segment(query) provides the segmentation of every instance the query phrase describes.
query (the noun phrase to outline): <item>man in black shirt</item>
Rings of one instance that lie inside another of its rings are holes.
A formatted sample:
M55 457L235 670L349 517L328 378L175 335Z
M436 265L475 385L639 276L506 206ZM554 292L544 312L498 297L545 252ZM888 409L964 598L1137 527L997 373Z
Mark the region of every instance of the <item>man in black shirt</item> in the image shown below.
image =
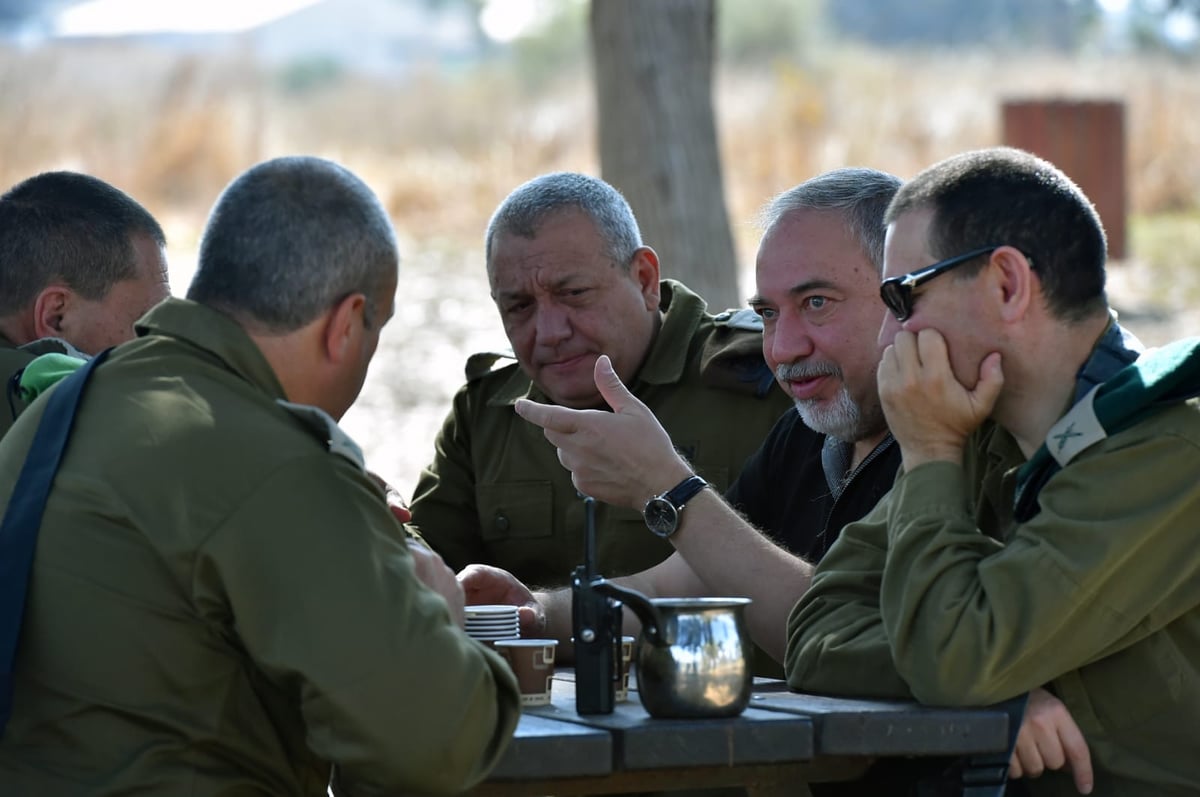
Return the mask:
M648 410L629 424L620 412L584 411L565 417L580 421L579 440L549 429L546 433L582 491L600 500L641 510L656 497L688 507L673 514L678 528L650 528L676 545L677 552L659 565L616 581L652 596L746 595L754 599L747 617L756 643L775 660L783 660L787 612L808 586L809 567L797 578L797 555L812 563L822 556L845 523L860 517L892 486L900 455L888 434L876 389L875 372L882 351L876 336L885 313L878 289L884 234L883 213L901 182L891 175L868 169L839 169L804 182L772 200L761 215L764 232L756 263L757 291L749 306L763 319L763 356L797 407L783 415L722 499L697 480ZM538 593L546 620L545 633L570 637L570 591ZM497 584L508 574L475 564L460 575L469 600L499 599ZM597 386L620 385L605 358L596 367ZM518 402L517 412L541 425L534 415L545 407ZM702 490L685 498L655 488L677 484L685 490ZM589 421L603 426L603 432L584 428ZM540 612L524 611L527 622ZM736 417L713 421L736 424Z

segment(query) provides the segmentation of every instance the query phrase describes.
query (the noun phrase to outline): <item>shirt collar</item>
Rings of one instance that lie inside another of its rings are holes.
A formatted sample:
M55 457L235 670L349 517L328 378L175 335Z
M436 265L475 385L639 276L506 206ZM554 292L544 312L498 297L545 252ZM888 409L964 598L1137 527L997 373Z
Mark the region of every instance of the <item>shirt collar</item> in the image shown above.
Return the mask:
M821 463L827 485L836 500L859 472L884 451L894 444L894 439L889 431L871 452L851 471L850 467L853 457L853 444L826 435L822 444Z
M1119 324L1115 312L1111 311L1107 326L1097 341L1088 357L1076 373L1075 388L1071 403L1072 407L1097 385L1108 380L1127 365L1135 361L1144 350L1144 346L1134 335ZM988 454L992 461L1010 463L1015 466L1027 460L1015 438L1006 430L996 427L991 430L987 446Z
M81 359L90 359L90 356L80 351L64 339L56 337L47 337L34 340L27 343L18 345L10 340L0 332L0 348L4 348L22 351L34 356L50 353L64 354Z
M228 316L210 307L184 299L169 298L148 312L134 327L139 338L154 334L183 340L217 358L229 369L274 399L287 398L275 372L258 347L241 326Z
M1072 401L1072 406L1097 385L1107 381L1126 366L1134 362L1145 350L1144 345L1132 333L1120 326L1115 313L1111 312L1108 324L1088 357L1076 374L1076 386Z

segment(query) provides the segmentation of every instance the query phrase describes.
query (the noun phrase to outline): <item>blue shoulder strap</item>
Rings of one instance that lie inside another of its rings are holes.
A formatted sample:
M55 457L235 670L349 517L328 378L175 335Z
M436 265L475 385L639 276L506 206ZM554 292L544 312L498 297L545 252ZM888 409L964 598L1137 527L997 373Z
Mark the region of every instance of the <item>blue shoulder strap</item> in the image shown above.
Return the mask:
M105 350L62 381L46 400L47 405L13 491L0 528L0 736L2 736L12 710L14 661L22 623L37 535L51 487L67 443L84 388L92 372L107 356L110 350Z

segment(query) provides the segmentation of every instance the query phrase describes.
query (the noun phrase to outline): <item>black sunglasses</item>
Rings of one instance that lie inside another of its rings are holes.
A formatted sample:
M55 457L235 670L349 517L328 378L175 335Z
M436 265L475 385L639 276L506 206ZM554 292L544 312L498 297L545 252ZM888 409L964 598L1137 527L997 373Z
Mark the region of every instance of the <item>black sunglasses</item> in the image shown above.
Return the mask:
M992 245L971 250L965 253L940 261L921 269L902 275L886 279L881 283L880 292L882 300L899 322L905 321L912 315L914 300L914 289L943 273L984 254L989 254L1002 245Z

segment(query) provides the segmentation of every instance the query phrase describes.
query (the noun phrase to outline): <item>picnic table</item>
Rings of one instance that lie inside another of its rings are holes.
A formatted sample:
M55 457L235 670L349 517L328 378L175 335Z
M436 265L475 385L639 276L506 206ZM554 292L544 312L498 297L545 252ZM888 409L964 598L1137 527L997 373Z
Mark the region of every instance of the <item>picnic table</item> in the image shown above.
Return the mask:
M752 795L804 794L806 783L851 780L862 775L875 759L891 757L964 757L974 780L985 785L1005 767L1009 728L1008 714L1001 708L948 709L923 706L913 702L844 699L790 692L782 681L757 679L749 707L738 717L723 719L661 719L648 716L631 685L630 701L617 704L613 714L581 716L575 710L574 670L560 667L554 678L551 705L525 708L512 741L488 779L471 793L480 797L523 797L657 791L742 786Z

